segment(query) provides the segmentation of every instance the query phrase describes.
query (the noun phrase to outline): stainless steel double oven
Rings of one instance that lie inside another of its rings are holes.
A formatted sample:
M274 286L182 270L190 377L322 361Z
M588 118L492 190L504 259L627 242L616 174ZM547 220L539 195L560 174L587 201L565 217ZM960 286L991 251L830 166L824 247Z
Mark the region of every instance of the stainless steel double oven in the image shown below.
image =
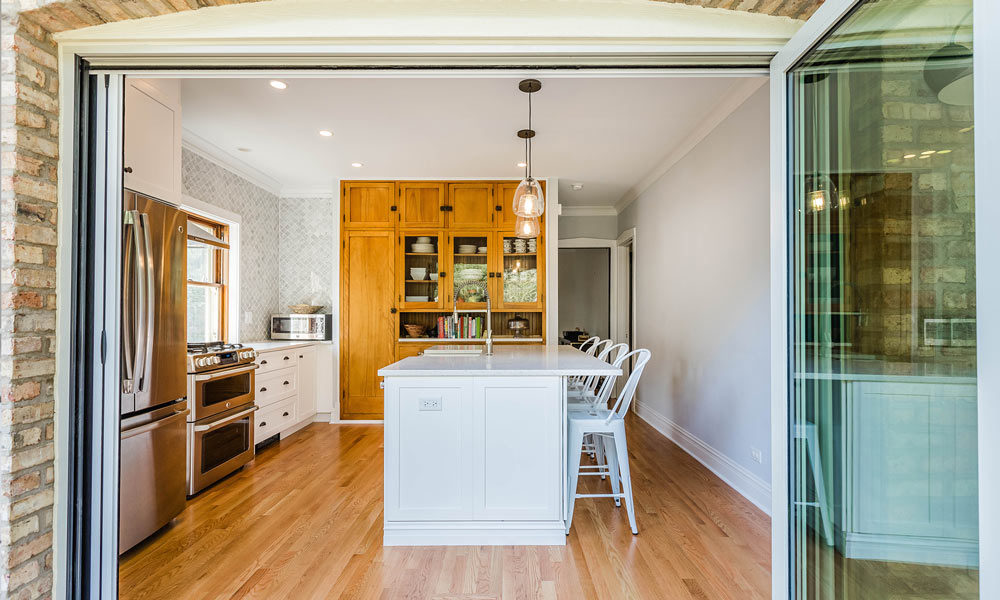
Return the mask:
M188 374L188 495L192 495L238 469L254 458L254 413L257 409L254 403L254 372L258 365L251 363L232 366L223 366L210 370ZM234 349L233 354L244 354Z

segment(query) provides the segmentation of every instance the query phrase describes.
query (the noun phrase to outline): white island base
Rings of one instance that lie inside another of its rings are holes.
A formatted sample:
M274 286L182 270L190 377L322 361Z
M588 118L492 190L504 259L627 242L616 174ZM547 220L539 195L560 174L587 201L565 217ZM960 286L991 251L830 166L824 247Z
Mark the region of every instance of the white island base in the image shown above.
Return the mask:
M494 356L412 356L378 371L385 378L384 545L564 545L566 509L566 422L565 377L594 373L618 374L618 370L577 350L566 346L497 348Z

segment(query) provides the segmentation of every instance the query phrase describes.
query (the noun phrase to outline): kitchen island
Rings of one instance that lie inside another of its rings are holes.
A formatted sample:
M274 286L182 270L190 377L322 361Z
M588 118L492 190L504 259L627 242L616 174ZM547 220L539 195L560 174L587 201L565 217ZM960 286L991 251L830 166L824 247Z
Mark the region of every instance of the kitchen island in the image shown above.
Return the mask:
M377 371L385 378L384 439L384 545L564 545L566 506L566 382L569 377L594 374L619 375L621 370L568 346L496 347L494 355L433 356L425 355L406 358Z

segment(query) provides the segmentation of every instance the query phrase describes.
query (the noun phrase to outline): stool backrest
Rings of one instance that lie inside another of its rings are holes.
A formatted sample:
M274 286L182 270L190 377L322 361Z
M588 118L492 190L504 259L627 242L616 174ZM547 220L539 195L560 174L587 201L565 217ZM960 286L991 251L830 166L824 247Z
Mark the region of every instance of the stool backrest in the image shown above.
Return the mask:
M613 390L617 375L604 376L604 378L597 393L597 405L605 408ZM628 345L625 343L620 343L610 347L607 356L608 361L616 368L620 368L628 354Z
M637 358L632 370L611 412L605 421L608 422L616 418L624 419L627 413L636 391L641 376L645 366L650 359L651 353L646 349L637 349L627 354L622 357L622 363L630 357L636 356Z
M584 352L589 355L593 356L597 348L597 344L602 340L598 336L594 336L589 338L580 345L579 350Z
M601 360L608 361L608 357L615 346L613 340L607 339L595 343L594 346L596 357ZM586 391L593 391L596 386L597 381L597 377L593 375L585 377L583 384L583 389Z

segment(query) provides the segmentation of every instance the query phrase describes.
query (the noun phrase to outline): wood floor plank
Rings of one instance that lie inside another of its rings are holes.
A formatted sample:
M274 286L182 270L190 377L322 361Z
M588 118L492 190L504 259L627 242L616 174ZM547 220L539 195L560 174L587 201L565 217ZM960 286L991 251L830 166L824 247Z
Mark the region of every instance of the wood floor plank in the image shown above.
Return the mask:
M624 508L607 499L579 499L573 529L564 547L382 547L383 439L381 425L312 425L260 452L253 464L196 496L174 523L120 559L120 592L124 600L296 598L463 600L654 598L754 599L770 597L770 523L768 517L676 446L639 419L629 419L629 441L639 535L631 535ZM598 477L582 478L581 492L603 492L608 483Z

